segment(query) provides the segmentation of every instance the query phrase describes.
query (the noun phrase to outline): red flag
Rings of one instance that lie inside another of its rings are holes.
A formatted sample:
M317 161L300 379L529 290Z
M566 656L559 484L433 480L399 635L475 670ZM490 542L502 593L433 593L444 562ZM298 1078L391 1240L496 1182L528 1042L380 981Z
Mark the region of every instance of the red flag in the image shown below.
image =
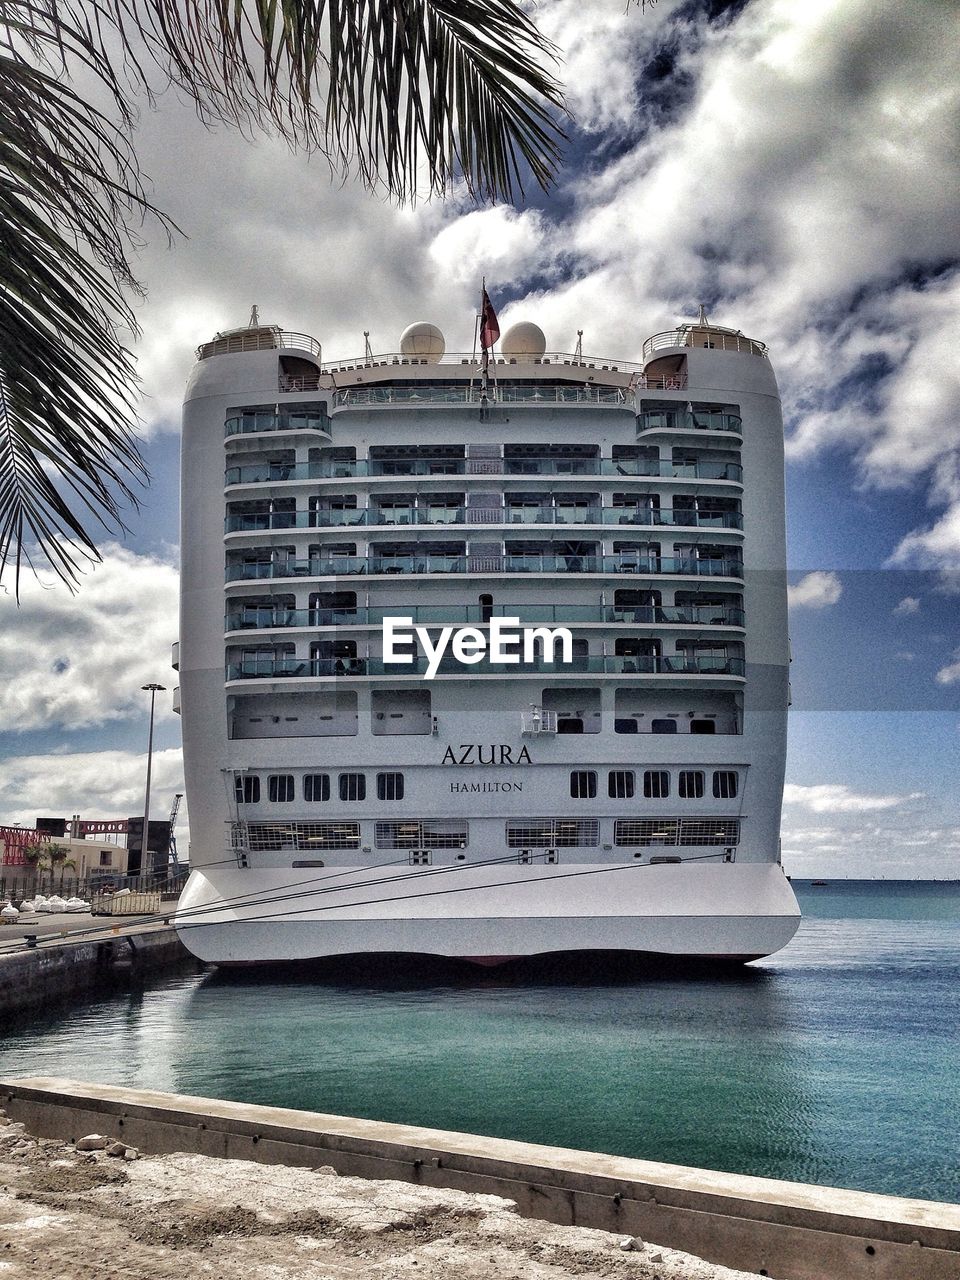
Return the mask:
M487 292L484 287L482 297L480 340L481 346L485 351L493 346L500 336L500 330L497 317Z

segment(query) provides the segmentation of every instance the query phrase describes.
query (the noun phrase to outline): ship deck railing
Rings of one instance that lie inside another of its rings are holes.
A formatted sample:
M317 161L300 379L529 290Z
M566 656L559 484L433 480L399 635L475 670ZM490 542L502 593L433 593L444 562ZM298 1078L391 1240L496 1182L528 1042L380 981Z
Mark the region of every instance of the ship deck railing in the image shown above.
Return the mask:
M629 479L663 478L668 479L742 481L742 465L731 462L702 461L677 463L668 460L623 458L618 459L578 458L559 459L510 457L493 459L476 459L334 460L302 464L255 464L227 467L225 474L225 485L277 483L286 481L366 478L389 479L424 477L440 479L451 476L523 476L546 475L559 477L608 476Z
M225 517L225 533L271 531L297 528L384 527L472 525L603 525L659 527L690 527L740 530L743 526L742 514L729 511L699 511L689 508L659 508L558 506L524 507L438 507L378 508L368 507L306 511L232 512Z
M294 628L381 626L386 619L409 618L413 624L486 626L492 617L516 619L520 622L539 625L558 624L668 625L704 627L744 627L745 615L743 609L718 605L616 607L612 606L536 605L501 606L491 611L482 606L431 606L398 604L390 607L358 607L352 610L315 608L303 609L255 606L228 613L225 619L226 630L262 630Z
M744 564L738 559L697 559L681 557L648 557L641 555L604 556L572 553L560 555L520 554L516 555L420 554L383 557L338 556L327 559L289 559L273 562L250 562L227 565L226 581L304 577L451 574L517 574L566 573L653 576L665 575L743 578Z
M465 679L480 676L495 676L502 679L514 675L533 674L565 677L576 674L726 676L743 676L745 670L743 658L715 656L587 655L575 657L569 662L548 662L542 659L510 664L492 662L485 658L481 662L466 665L450 657L442 659L437 669L437 675L455 675ZM425 675L428 665L427 658L413 658L407 663L386 663L380 658L326 659L277 658L273 659L254 659L226 664L226 680L384 676L397 678Z

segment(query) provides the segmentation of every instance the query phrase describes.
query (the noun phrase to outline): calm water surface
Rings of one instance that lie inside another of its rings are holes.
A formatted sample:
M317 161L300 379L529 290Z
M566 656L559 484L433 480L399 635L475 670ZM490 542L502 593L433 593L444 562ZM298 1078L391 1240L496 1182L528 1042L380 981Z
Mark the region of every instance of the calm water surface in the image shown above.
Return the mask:
M506 985L487 975L469 983L382 989L336 983L250 983L209 975L182 978L134 997L120 995L69 1011L23 1017L0 1034L0 1073L60 1074L121 1084L420 1124L715 1168L945 1200L960 1200L960 1045L960 884L885 882L795 883L806 916L797 938L784 953L725 979L661 979L590 985Z

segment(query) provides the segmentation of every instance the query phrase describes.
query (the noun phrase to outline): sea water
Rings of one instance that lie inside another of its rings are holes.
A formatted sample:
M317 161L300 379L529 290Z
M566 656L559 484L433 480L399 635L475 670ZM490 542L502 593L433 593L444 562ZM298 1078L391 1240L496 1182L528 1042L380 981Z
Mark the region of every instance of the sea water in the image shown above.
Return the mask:
M822 885L794 881L806 917L794 942L779 955L723 977L538 984L499 980L495 972L444 984L356 985L340 981L253 981L210 973L179 978L145 990L20 1017L0 1032L0 1075L53 1074L184 1093L367 1117L720 1169L934 1199L960 1201L960 883L834 882Z

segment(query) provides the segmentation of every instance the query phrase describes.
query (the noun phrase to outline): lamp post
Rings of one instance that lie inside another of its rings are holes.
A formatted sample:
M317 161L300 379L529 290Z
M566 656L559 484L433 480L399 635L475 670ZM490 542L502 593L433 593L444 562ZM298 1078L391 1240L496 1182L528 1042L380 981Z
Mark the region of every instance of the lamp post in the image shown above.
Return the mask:
M151 692L147 761L143 829L141 845L141 875L143 874L145 862L148 858L150 796L152 761L155 697L157 692L165 691L165 687L157 683L151 683L140 687L144 691Z

